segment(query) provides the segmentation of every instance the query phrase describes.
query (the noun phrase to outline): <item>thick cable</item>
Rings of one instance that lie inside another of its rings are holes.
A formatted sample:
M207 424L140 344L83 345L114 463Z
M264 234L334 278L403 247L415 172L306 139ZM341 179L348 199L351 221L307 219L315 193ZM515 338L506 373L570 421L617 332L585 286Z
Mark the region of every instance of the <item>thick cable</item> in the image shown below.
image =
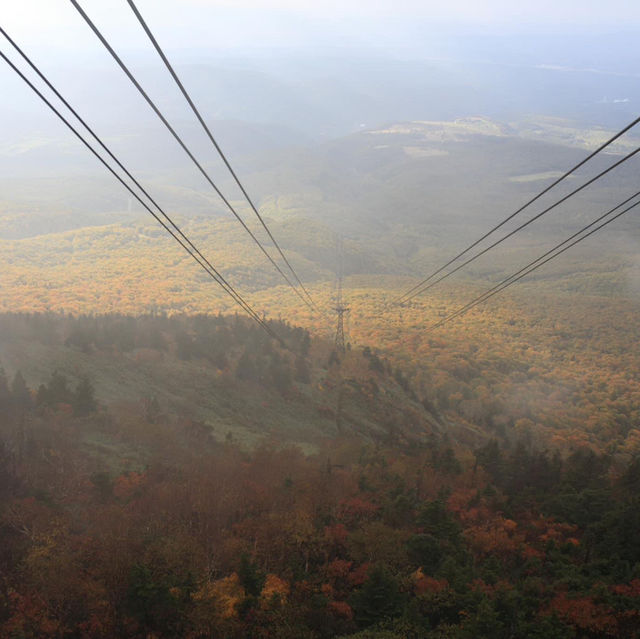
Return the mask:
M597 175L586 182L579 187L510 232L475 255L431 283L416 291L410 296L405 298L401 303L406 303L418 295L428 290L450 276L463 268L531 224L590 185L633 157L640 152L640 146Z
M572 235L515 273L505 279L455 312L425 330L428 332L442 326L487 300L526 276L593 234L639 205L640 201L630 206L591 231L560 250L563 246L589 229L635 198L640 196L640 191L633 195Z
M93 129L68 102L29 57L7 33L0 25L0 32L56 96L74 116L90 134L108 155L148 199L182 238L220 279L227 287L232 288L230 284L199 250L183 232L171 218L148 192L120 161L106 145Z
M273 338L282 343L281 338L266 324L240 295L229 284L225 282L221 275L212 267L213 272L199 259L196 253L191 250L157 214L153 212L147 204L140 197L86 140L75 128L18 68L1 50L0 56L35 93L81 142L114 176L129 192L164 228L207 273L215 281L230 295L239 306L261 325L264 330Z
M233 214L263 253L291 288L309 308L313 308L309 301L304 297L263 246L256 236L249 228L200 163L186 145L182 139L161 112L97 27L85 12L76 0L69 0L73 5L119 66L172 135L227 207Z
M548 186L513 213L507 217L462 251L424 279L395 300L394 303L398 303L406 297L429 281L492 234L552 189L571 175L594 157L640 122L640 117L638 117L605 142L580 162L567 171Z
M228 169L252 210L273 243L284 262L301 288L315 308L320 311L282 250L239 178L212 133L185 87L138 9L133 0L126 0L163 62L172 77L219 155Z

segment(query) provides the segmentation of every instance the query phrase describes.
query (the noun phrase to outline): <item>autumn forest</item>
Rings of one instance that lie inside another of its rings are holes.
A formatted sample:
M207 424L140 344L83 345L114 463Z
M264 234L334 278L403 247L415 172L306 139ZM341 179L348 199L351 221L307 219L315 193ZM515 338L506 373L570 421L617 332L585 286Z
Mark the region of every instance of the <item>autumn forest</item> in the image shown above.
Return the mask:
M542 446L521 429L479 422L485 435L471 434L459 407L440 391L423 395L416 382L379 352L350 349L338 363L331 345L285 323L273 323L287 346L281 348L248 319L221 316L167 317L16 315L0 316L7 358L27 343L55 354L61 367L42 372L42 384L30 386L21 370L0 375L2 485L1 634L8 637L506 637L633 637L640 624L639 459L584 445ZM288 435L307 442L304 448L282 445L282 433L256 422L249 429L263 428L258 444L247 448L243 431L224 430L161 393L165 369L193 366L213 389L224 389L237 419L248 409L241 396L260 396L263 408L300 416L313 411L316 431ZM94 379L77 374L84 359L109 357L121 372L133 369L145 383L126 401L101 401L114 381L104 371ZM348 387L340 416L333 385ZM372 410L385 427L365 431ZM451 371L461 385L469 373Z
M232 0L23 0L3 3L0 43L0 639L640 639L640 227L639 6L633 2L418 0Z

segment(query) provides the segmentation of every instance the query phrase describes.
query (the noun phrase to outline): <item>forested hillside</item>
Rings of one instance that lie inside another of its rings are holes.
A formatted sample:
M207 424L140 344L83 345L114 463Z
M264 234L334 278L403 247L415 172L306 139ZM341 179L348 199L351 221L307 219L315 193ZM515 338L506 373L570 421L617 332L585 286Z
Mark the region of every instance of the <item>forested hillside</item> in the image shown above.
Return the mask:
M3 4L0 54L0 639L640 639L640 123L640 2L417 0L118 0L24 1Z
M431 396L369 347L338 356L329 344L283 322L269 323L286 344L283 348L243 317L83 316L1 315L0 446L0 635L12 638L107 637L356 638L363 639L513 637L637 637L640 624L639 457L595 452L577 442L564 452L547 450L523 435L518 438L481 419L463 418L458 391ZM443 373L471 380L461 353L447 367L440 354L436 360Z
M388 440L403 439L422 441L434 435L441 427L436 416L428 411L401 371L368 349L337 354L331 342L311 337L307 330L279 321L268 322L272 330L282 341L281 345L250 320L236 316L93 316L75 317L50 314L0 315L0 361L5 367L9 387L18 375L31 389L30 409L72 405L75 384L90 383L96 401L143 417L151 409L168 417L189 418L217 441L231 439L251 445L270 438L312 446L338 434L361 434L365 439Z

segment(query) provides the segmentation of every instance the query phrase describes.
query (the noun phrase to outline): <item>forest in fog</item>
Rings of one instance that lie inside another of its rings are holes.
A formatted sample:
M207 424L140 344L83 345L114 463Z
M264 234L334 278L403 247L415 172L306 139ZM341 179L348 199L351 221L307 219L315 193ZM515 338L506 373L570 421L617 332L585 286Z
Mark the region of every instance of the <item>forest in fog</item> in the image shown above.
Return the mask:
M0 41L0 639L640 639L640 230L638 220L640 6L633 2L423 0L325 0L24 0L3 5Z

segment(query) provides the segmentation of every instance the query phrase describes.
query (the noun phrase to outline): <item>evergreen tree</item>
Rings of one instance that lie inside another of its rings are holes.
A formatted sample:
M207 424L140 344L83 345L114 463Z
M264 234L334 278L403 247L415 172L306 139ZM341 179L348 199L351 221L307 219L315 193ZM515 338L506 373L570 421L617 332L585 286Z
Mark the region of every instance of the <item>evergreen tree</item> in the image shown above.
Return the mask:
M310 368L306 359L301 356L297 356L295 363L295 379L299 382L305 384L309 384L311 381L311 373Z
M41 406L45 406L50 405L48 389L44 384L40 384L37 390L36 397L36 405L40 407Z
M60 403L71 403L72 395L67 385L67 378L56 370L53 373L47 387L47 397L49 405L54 405Z
M72 398L72 403L74 414L79 415L85 415L96 411L97 405L94 394L94 388L89 379L85 375L79 383Z
M65 341L65 345L67 346L76 348L80 350L84 353L91 353L91 343L92 341L87 331L80 327L75 327Z
M454 544L458 542L460 534L460 526L448 510L442 498L426 503L421 509L417 516L417 524L422 527L425 533L433 535L437 539L450 542Z
M500 619L500 615L493 604L487 597L483 597L479 604L475 615L470 618L465 625L462 636L469 639L487 638L500 639L507 636L504 622Z
M371 354L369 361L369 369L381 374L385 374L385 369L383 361L375 354Z
M150 400L145 401L145 415L146 421L152 424L156 424L160 417L161 413L161 409L158 401L156 396L154 396Z
M292 376L290 367L288 361L274 353L271 358L271 361L269 367L269 378L271 382L279 392L284 394L291 388L292 380Z
M0 365L0 409L5 409L9 407L10 401L10 393L8 381L4 370Z
M370 626L377 622L393 618L399 615L401 611L402 595L397 581L391 573L381 564L376 564L370 571L368 576L361 589L353 596L352 601L356 619L359 625L363 627Z
M429 574L435 573L438 569L442 561L443 555L442 543L434 535L430 534L420 533L410 537L407 542L407 550L412 561L420 566Z
M259 377L258 370L254 358L245 350L238 362L236 369L236 377L241 380L246 381L258 381Z
M14 406L20 409L29 409L32 404L32 398L21 371L17 371L14 377L11 388L11 398Z
M249 596L258 597L265 583L265 576L249 558L247 554L243 553L240 559L240 565L237 572L241 584Z
M310 336L308 331L304 331L304 333L301 340L300 345L299 353L302 358L306 358L308 355L310 350L311 342Z

